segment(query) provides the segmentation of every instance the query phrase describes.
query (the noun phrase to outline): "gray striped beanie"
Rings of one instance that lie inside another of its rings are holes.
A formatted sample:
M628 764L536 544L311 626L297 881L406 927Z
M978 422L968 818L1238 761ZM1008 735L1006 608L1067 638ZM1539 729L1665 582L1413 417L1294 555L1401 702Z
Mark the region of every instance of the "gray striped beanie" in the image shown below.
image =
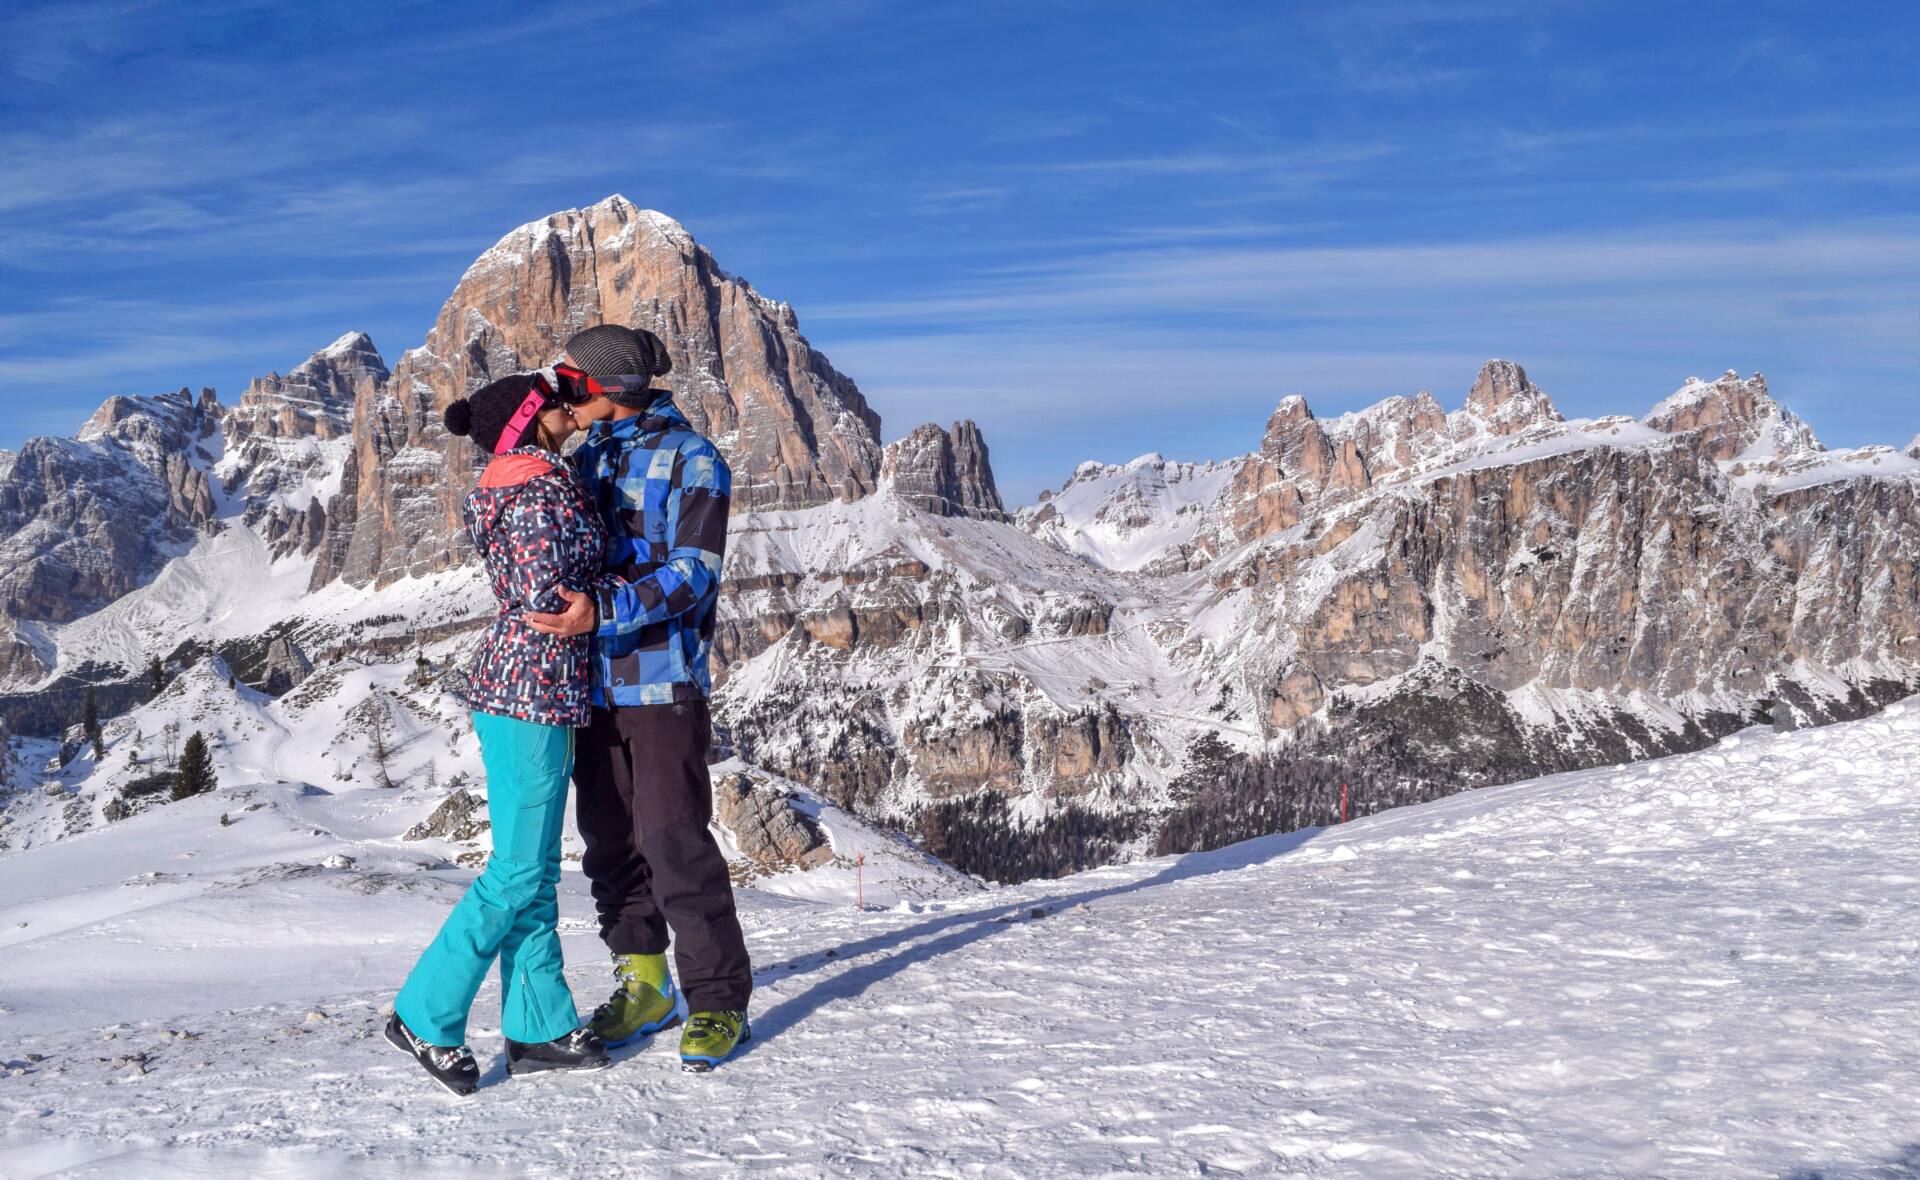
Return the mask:
M672 361L663 342L651 331L614 324L602 324L582 331L566 341L565 352L589 376L609 377L626 376L642 378L640 384L672 371ZM641 388L611 394L611 399L617 404L645 408L653 402L658 393Z

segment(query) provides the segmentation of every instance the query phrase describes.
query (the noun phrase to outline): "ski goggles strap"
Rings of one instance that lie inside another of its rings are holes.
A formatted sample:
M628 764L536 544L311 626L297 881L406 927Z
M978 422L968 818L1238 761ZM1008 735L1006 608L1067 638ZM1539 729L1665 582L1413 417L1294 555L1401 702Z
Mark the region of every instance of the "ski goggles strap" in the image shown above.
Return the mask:
M607 394L628 393L646 390L651 385L652 377L646 374L619 374L615 375L596 375L586 378L588 383L587 387L594 395Z
M493 449L493 454L504 454L519 445L527 429L550 400L549 391L542 385L537 383L528 393L502 430Z

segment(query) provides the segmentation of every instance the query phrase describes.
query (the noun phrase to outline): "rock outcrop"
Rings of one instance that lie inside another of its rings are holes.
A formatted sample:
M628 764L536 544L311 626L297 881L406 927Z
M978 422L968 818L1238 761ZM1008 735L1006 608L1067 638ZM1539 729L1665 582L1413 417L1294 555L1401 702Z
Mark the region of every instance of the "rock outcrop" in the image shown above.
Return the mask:
M1667 433L1698 433L1698 448L1705 457L1715 460L1733 460L1745 456L1762 458L1824 450L1808 426L1773 400L1761 373L1742 380L1734 370L1730 370L1711 384L1691 376L1681 388L1653 408L1644 420L1649 427Z
M950 432L932 424L923 424L884 450L881 481L903 500L932 515L1004 521L1008 518L993 479L986 444L976 424L969 420L955 423Z
M484 795L464 789L456 789L421 822L412 826L403 834L402 839L411 841L433 838L459 842L473 841L491 828L486 815L486 799Z
M305 682L312 673L313 665L304 651L288 638L282 636L275 639L267 649L261 687L263 691L275 696L283 695Z
M737 771L719 778L714 784L714 810L716 819L732 834L736 849L759 869L772 872L815 867L832 862L833 851L821 827L797 808L792 792L783 786Z
M440 414L449 402L496 377L555 361L569 335L605 321L649 328L666 341L675 366L664 380L695 427L713 439L732 467L734 511L802 507L869 494L877 485L880 464L879 421L854 384L807 344L791 306L767 299L722 269L677 221L616 196L586 209L571 210L519 228L503 238L468 268L422 346L407 352L380 391L357 394L352 433L355 444L337 497L326 507L325 538L312 576L315 587L337 578L359 586L444 569L463 560L466 544L459 525L460 502L481 457L468 441L447 436Z
M1512 361L1496 359L1486 362L1469 391L1466 403L1466 417L1497 435L1511 435L1533 427L1565 420L1544 393L1528 379L1524 369Z

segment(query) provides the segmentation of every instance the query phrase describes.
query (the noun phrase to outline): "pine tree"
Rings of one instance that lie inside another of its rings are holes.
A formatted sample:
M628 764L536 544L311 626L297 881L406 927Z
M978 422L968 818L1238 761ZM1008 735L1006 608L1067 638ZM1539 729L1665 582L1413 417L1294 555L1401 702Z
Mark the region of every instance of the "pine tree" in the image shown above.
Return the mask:
M386 741L386 734L390 721L386 706L375 696L376 707L371 717L371 732L372 756L376 764L375 779L377 786L390 789L395 785L390 778L388 765L389 753Z
M171 797L178 800L212 791L217 784L213 762L205 737L197 729L186 739Z
M100 722L96 697L95 687L90 683L86 688L83 707L83 726L85 734L93 748L96 760L104 758L105 751L102 728Z
M156 698L164 688L164 669L159 655L153 655L150 660L148 671L149 687L149 700Z

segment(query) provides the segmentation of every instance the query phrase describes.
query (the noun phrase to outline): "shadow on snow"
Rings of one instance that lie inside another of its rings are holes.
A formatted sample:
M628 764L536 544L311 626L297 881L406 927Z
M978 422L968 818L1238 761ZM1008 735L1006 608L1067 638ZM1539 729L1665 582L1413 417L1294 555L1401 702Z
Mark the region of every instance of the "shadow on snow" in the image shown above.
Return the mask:
M1022 910L1034 921L1088 904L1193 878L1235 871L1268 863L1296 850L1325 829L1316 827L1237 843L1218 850L1182 855L1150 877L1106 887L1039 897L941 917L846 944L785 964L777 964L756 973L756 983L784 970L781 979L815 971L830 963L848 963L871 956L880 956L820 982L752 1019L754 1038L734 1054L737 1060L813 1014L827 1004L852 1000L876 984L912 966L963 949L1019 922Z

